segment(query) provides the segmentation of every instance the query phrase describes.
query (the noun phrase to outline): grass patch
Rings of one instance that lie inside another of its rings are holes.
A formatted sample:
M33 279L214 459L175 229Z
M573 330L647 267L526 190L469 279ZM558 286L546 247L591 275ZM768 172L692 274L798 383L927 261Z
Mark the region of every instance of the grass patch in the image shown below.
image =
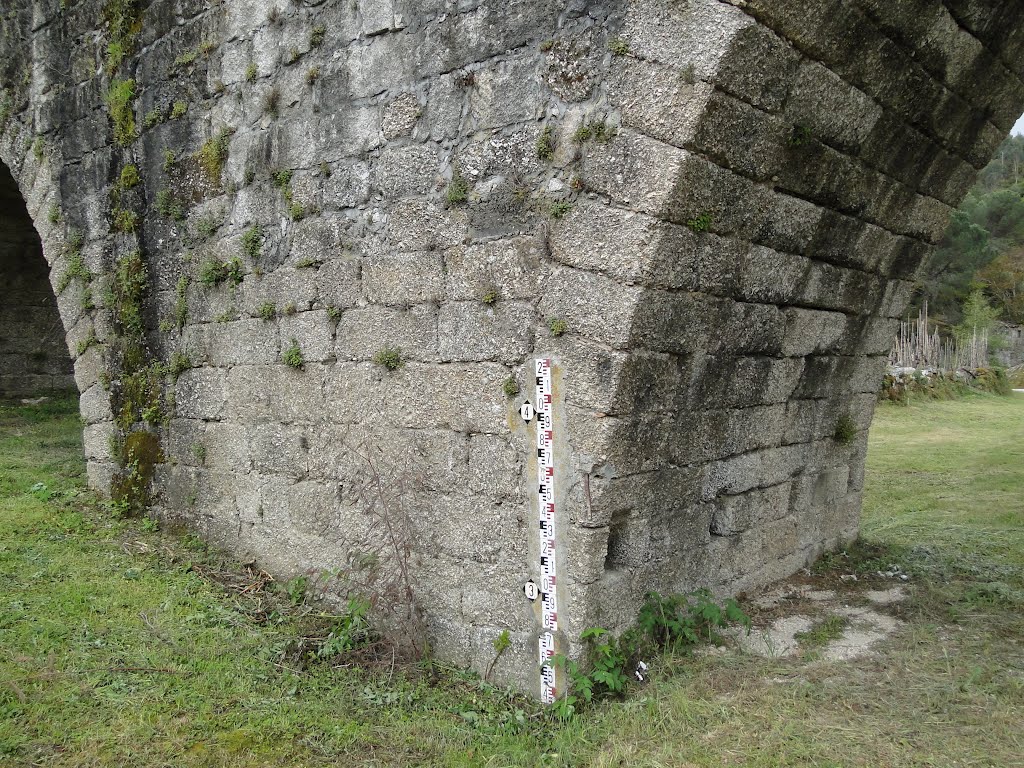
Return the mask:
M895 561L911 574L908 602L893 609L906 626L865 659L850 663L750 657L736 653L651 658L651 680L624 702L593 705L581 716L561 723L537 705L469 675L434 664L352 667L349 647L366 642L360 606L330 614L310 597L310 583L276 585L257 569L234 563L192 537L156 529L151 521L115 519L85 490L80 425L74 400L54 400L33 407L0 402L0 710L0 764L93 765L257 766L272 765L593 766L874 766L1014 765L1020 762L1024 700L1020 638L1024 633L1024 397L1016 395L881 407L870 434L863 541L818 567L825 579L831 571L870 573Z
M81 433L75 400L59 400L32 407L0 403L0 573L5 595L0 604L0 709L0 761L15 764L228 766L365 764L368 754L388 764L474 765L472 755L501 754L506 765L544 765L544 755L570 748L565 728L544 715L539 705L437 664L390 667L390 661L366 670L350 668L348 646L360 643L364 632L360 610L329 613L289 583L280 588L263 573L227 560L194 537L159 530L147 520L112 518L84 487Z
M821 648L842 636L844 630L848 624L848 618L839 615L833 614L820 621L816 622L811 628L804 632L797 632L794 636L802 648Z
M868 541L880 541L914 552L940 574L952 573L1007 575L1024 585L1024 396L1013 396L976 395L952 401L915 401L905 408L889 405L880 405L869 438L868 471L870 480L865 498L863 532Z

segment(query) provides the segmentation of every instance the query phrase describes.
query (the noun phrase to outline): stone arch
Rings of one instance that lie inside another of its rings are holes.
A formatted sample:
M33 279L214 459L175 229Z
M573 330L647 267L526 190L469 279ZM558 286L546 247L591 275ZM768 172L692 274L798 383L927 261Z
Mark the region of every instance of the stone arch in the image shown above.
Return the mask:
M8 167L0 161L0 283L3 287L3 298L0 304L0 395L26 397L48 392L77 392L63 323L50 277L50 266L44 256L42 241L27 210L26 203Z
M520 589L537 571L535 445L517 410L531 387L536 356L556 361L559 404L559 622L568 648L586 626L624 627L647 590L744 589L785 575L856 530L866 431L890 330L930 244L1024 104L1024 6L981 0L629 0L625 2L406 3L279 3L269 16L238 0L212 7L143 3L142 46L120 63L120 93L135 96L111 114L111 75L95 61L100 0L51 7L20 0L0 40L1 85L21 95L0 94L0 151L14 170L60 285L80 256L101 283L132 253L149 277L138 343L153 347L153 379L168 366L174 405L160 425L166 460L156 468L154 513L184 518L221 543L283 575L344 567L366 517L349 496L361 462L349 445L379 444L392 467L424 466L408 502L416 547L415 581L438 652L485 670L496 638L508 630L514 642L494 673L528 686L536 681L538 618ZM105 488L116 470L105 454L113 421L101 342L116 363L117 318L106 308L83 312L80 285L57 297L81 390L91 482ZM375 361L387 346L403 350L395 371ZM841 415L859 427L846 445L835 439ZM57 191L67 209L58 225L46 216Z

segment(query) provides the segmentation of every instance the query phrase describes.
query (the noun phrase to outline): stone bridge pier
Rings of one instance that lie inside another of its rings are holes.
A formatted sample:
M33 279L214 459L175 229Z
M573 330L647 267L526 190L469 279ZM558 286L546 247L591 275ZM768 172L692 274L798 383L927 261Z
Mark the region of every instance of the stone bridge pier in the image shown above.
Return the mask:
M403 627L412 604L437 655L484 671L494 660L494 640L507 631L512 644L494 666L496 678L539 693L542 602L528 600L523 586L533 580L557 603L556 649L574 654L585 627L628 627L648 590L740 592L781 578L858 534L866 438L894 326L949 215L1024 108L1024 5L986 0L359 0L12 0L0 20L0 159L12 175L0 174L0 390L63 385L67 371L48 339L59 318L79 389L90 480L126 507L186 522L221 545L284 578L305 573L334 600L359 591ZM549 511L539 489L551 466L554 546L543 552L537 524ZM550 409L536 398L537 360L550 362ZM44 259L11 261L38 232ZM522 419L524 401L542 408L542 418Z

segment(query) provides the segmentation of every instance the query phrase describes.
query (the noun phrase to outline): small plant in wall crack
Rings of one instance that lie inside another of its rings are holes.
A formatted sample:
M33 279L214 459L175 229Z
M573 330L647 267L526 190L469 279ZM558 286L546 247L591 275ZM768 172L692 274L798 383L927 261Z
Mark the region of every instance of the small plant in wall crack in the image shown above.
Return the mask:
M275 304L271 302L265 302L258 308L258 317L264 321L271 321L277 316L277 309Z
M561 219L571 210L573 206L571 202L564 200L558 200L551 203L548 210L550 216L555 219Z
M119 185L122 190L130 189L141 183L141 178L137 166L128 163L122 170L119 177Z
M281 93L277 86L272 86L265 94L263 98L263 111L273 118L277 118L280 113Z
M704 212L699 215L691 219L687 220L686 225L690 230L696 233L706 232L713 225L713 218L710 212Z
M346 608L340 615L335 618L333 627L316 652L317 658L323 660L343 655L365 646L375 638L369 619L370 602L361 596L349 597Z
M244 277L244 268L239 258L233 258L223 262L215 259L209 259L202 264L199 275L199 281L210 288L228 281L235 285L240 284Z
M126 80L113 80L107 94L107 105L114 131L114 138L117 144L123 147L132 143L137 137L137 131L134 116L134 103L136 85L134 80L128 79Z
M449 184L445 194L445 200L448 206L451 207L465 203L468 199L469 183L462 175L457 167L453 169L452 181Z
M171 191L166 189L158 191L155 200L155 205L158 212L163 216L169 219L180 221L184 219L186 214L183 203L177 199Z
M385 346L376 353L373 358L373 362L385 368L390 371L394 371L400 368L404 365L404 360L402 356L402 351L400 347Z
M702 589L687 595L677 595L663 596L656 592L649 592L638 616L637 625L657 646L678 650L717 639L716 631L731 624L737 624L749 630L750 621L733 598L728 599L721 606L717 604L708 590Z
M235 130L229 127L223 127L216 135L205 142L195 156L200 166L203 170L210 185L220 186L224 167L228 158L230 138Z
M295 369L302 369L305 362L304 356L297 340L293 338L288 348L283 351L282 356L282 361L288 366Z
M630 54L630 47L628 43L621 38L614 38L608 41L608 49L614 56L624 56Z
M241 246L243 254L253 261L257 260L262 256L263 238L263 232L260 224L255 224L247 229L243 234L241 240Z
M563 720L572 718L580 706L591 702L596 698L611 696L620 697L624 695L629 681L627 669L635 652L626 636L617 640L606 628L593 627L584 631L580 637L588 646L588 671L584 671L580 664L562 654L557 654L551 662L554 667L563 669L569 681L569 690L554 702L553 709L556 716Z
M834 440L841 445L847 445L853 442L857 434L857 425L853 418L848 414L843 414L838 418L833 435Z
M343 501L362 511L369 524L368 531L370 538L357 554L350 556L350 568L341 576L352 594L364 597L375 612L385 617L388 635L385 639L405 655L421 659L428 651L422 615L417 604L412 574L413 532L407 505L424 483L428 472L422 465L422 457L412 452L386 456L380 445L364 443L346 448L361 469L356 469L350 489Z
M489 306L492 306L498 302L501 297L500 291L497 287L492 285L485 288L480 298L481 302Z
M551 126L545 126L542 130L536 142L536 153L539 160L549 161L554 158L555 150L553 138L553 130Z
M168 373L176 380L184 372L192 367L192 363L189 357L185 354L179 351L174 351L168 364Z
M551 335L555 337L559 337L565 334L568 329L568 324L563 318L557 317L551 317L548 321L548 329Z
M799 148L809 143L813 136L812 130L809 126L802 124L795 124L787 140L787 145L791 148Z

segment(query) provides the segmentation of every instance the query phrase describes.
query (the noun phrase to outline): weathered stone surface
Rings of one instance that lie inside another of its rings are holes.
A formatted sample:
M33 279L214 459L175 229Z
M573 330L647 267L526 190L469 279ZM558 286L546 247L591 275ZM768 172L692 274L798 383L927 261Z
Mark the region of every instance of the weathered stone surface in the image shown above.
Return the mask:
M526 302L502 301L493 304L484 304L474 301L461 302L448 302L439 310L438 323L439 353L442 361L477 361L494 360L505 363L514 364L524 359L533 347L536 324L536 314L533 306Z
M144 4L137 43L113 75L95 61L110 42L99 0L49 7L13 0L0 19L0 291L0 395L78 384L90 483L105 490L117 470L108 451L129 430L159 432L165 457L154 480L155 513L189 520L209 537L281 575L348 567L348 554L379 544L366 488L378 486L410 540L415 591L436 653L483 670L493 658L492 641L507 629L513 645L498 664L496 679L536 686L536 621L521 584L538 578L535 428L517 415L526 398L536 405L534 358L553 360L560 620L569 654L588 625L625 628L648 590L745 589L791 572L856 533L868 427L894 324L946 219L1024 104L1024 10L1012 3L889 3L878 0L629 0L625 2L254 2L192 3L177 16L161 4ZM114 123L107 98L115 81L135 78L134 94ZM835 439L843 415L857 427L849 445ZM140 405L127 402L125 386L151 386Z

